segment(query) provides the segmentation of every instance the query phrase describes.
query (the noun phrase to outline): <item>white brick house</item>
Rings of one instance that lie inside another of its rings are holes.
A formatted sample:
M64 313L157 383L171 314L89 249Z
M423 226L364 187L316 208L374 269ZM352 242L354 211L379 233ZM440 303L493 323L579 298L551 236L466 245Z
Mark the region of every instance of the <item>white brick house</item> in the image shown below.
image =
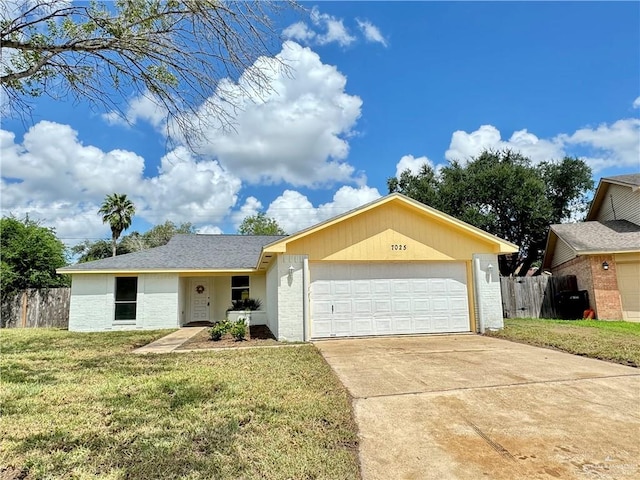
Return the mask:
M503 327L497 255L518 251L516 246L400 194L391 194L359 208L289 236L189 235L177 235L167 245L149 250L62 268L58 272L73 275L69 329L76 331L171 328L179 327L195 321L210 322L221 320L234 299L250 297L261 300L262 309L252 315L252 324L266 324L279 340L298 341L326 337L466 332Z

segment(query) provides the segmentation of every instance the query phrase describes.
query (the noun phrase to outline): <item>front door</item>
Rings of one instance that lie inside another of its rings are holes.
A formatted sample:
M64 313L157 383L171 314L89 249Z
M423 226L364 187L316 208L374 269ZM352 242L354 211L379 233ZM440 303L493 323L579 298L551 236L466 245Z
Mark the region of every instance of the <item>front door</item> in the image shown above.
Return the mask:
M210 321L210 289L208 280L198 279L192 279L190 283L191 313L190 322L206 322Z

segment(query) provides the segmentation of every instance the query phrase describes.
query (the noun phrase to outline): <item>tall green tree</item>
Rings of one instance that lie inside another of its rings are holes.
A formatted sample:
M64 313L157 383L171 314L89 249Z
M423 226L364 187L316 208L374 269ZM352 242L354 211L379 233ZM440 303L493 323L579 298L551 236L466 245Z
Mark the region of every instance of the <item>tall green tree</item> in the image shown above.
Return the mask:
M500 264L501 273L505 275L512 274L518 265L523 275L532 264L541 259L546 241L549 225L576 218L584 213L587 193L594 187L590 167L580 159L567 157L559 161L550 161L535 165L528 158L517 152L506 151L485 151L465 164L455 161L442 168L437 176L426 166L417 175L405 170L398 179L388 179L389 192L398 191L495 235L510 241L520 247L520 257L502 258Z
M69 285L69 277L56 274L56 269L67 265L65 246L55 235L55 231L27 218L20 220L14 217L3 217L0 221L0 237L1 263L0 282L2 297L27 288L47 288L65 286Z
M164 245L168 243L175 234L196 234L196 228L191 222L184 222L178 225L171 221L167 220L163 224L157 225L153 227L145 233L133 232L122 239L121 245L131 252L139 251Z
M112 256L112 242L101 239L96 241L86 240L79 244L73 246L70 250L72 255L77 257L77 263L83 263L107 258ZM116 254L121 255L128 253L132 253L122 241L117 243Z
M103 223L108 223L112 232L112 256L116 257L117 241L121 233L131 225L133 215L135 214L135 205L127 198L126 194L120 194L115 193L107 195L98 212L102 217Z
M0 8L0 39L3 49L3 60L0 69L0 83L14 114L29 112L29 97L49 96L56 99L69 97L86 101L100 108L119 112L126 120L121 101L128 102L133 95L144 96L157 105L157 111L166 114L187 138L197 137L204 125L230 126L237 96L222 94L218 87L223 78L243 76L242 88L259 95L270 91L269 69L280 67L276 63L255 67L253 62L262 55L269 56L281 45L278 31L273 27L273 16L296 5L291 1L281 2L269 0L224 2L217 0L127 0L84 2L58 2L50 0L10 1L10 8ZM199 108L210 96L220 101L208 102L206 110Z
M276 220L267 216L263 211L254 215L246 217L239 226L238 233L244 235L286 235L285 231L279 226Z

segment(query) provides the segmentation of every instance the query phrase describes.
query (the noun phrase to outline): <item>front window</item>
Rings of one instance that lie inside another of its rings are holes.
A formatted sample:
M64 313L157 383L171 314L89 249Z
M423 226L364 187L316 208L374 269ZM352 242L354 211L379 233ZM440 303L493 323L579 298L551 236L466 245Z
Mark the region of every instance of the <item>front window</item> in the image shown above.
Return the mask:
M116 277L115 294L115 320L136 320L137 279L137 277Z
M244 300L250 297L249 280L249 276L233 276L231 280L231 287L232 301L237 301Z

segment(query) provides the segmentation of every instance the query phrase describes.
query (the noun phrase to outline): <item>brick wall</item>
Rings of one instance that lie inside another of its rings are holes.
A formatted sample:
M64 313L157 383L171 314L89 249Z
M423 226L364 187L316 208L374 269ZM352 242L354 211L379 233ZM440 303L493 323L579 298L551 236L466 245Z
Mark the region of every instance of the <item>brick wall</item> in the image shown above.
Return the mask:
M623 318L622 306L617 281L616 263L613 255L594 255L588 257L590 264L592 275L597 317L601 319L605 319L618 320ZM608 264L608 270L603 270L602 263L606 261Z
M494 330L503 328L503 316L502 301L500 285L500 278L498 270L498 257L494 254L473 254L473 261L479 260L480 273L476 272L476 267L473 268L476 297L476 315L480 323L487 330ZM490 264L493 268L488 268Z
M304 341L305 333L303 299L303 263L306 256L302 255L278 255L277 263L278 273L278 281L277 304L278 308L277 319L277 332L272 332L280 341ZM289 274L289 267L293 267L293 271L291 277ZM272 277L268 280L272 281Z
M597 319L622 319L622 307L617 282L615 259L612 255L594 255L592 256L579 256L552 269L552 273L559 276L566 275L576 275L578 290L588 290L590 307L595 311ZM604 271L601 264L605 261L609 264L609 269Z

